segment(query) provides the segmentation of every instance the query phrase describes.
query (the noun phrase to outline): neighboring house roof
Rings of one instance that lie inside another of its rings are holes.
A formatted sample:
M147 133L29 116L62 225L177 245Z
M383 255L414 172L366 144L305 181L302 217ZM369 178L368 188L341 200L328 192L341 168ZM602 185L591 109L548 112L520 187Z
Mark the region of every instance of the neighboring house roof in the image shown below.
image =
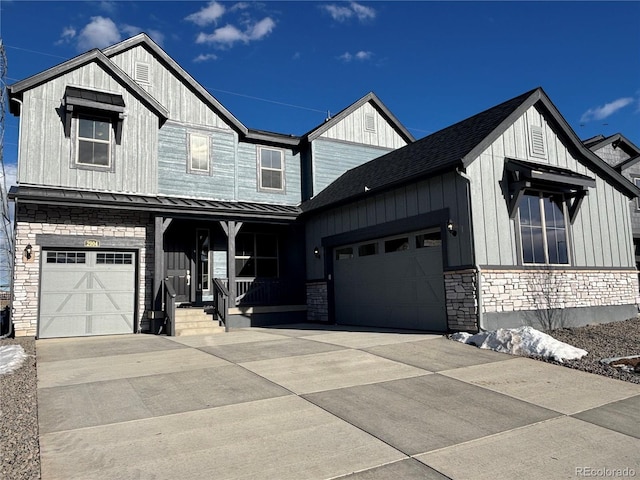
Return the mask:
M408 144L416 141L413 136L401 123L382 102L375 93L370 92L363 97L333 116L329 118L324 122L303 135L302 138L311 141L317 138L329 129L347 117L363 105L367 103L371 103Z
M149 37L145 33L141 33L114 45L103 49L102 52L108 57L112 57L125 51L141 45L145 47L159 59L179 78L196 92L208 106L219 113L221 117L225 120L239 132L245 135L248 133L248 129L199 83Z
M563 134L572 153L587 160L592 167L615 184L630 197L640 196L640 190L592 152L585 147L541 88L532 90L410 144L348 171L314 197L302 204L302 211L308 212L331 207L361 198L368 195L458 168L466 168L512 124L532 106L537 104L545 113L545 118Z
M108 72L144 103L159 117L165 120L168 118L168 111L152 96L116 65L106 56L100 50L94 49L87 52L33 76L8 86L9 98L22 100L24 92L92 62L96 62ZM16 102L10 102L10 112L15 115L20 115L20 105Z
M297 219L300 213L299 207L295 206L244 202L222 201L191 198L160 196L152 196L120 193L87 191L83 190L28 186L11 186L9 194L9 199L17 199L31 203L51 205L103 207L117 209L134 209L175 215L186 214L192 215L213 216L221 218L231 217L252 220L289 223Z
M621 148L630 157L622 162L614 166L615 170L622 171L640 161L640 148L620 133L616 133L616 134L606 137L599 135L583 141L583 144L592 151L596 152L606 146L611 145L615 148Z

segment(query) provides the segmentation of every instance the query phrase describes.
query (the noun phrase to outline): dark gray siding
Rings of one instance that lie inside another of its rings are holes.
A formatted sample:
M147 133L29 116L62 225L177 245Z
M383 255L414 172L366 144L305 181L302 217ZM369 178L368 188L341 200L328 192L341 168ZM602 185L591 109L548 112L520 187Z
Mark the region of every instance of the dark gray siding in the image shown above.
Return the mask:
M320 138L313 141L312 146L313 176L313 195L317 194L346 171L352 168L360 165L389 152L391 149L352 143L336 140L331 140Z
M159 135L158 156L159 174L158 185L159 193L163 194L224 200L235 200L234 188L235 180L235 153L236 137L232 132L228 131L190 127L169 122L161 128ZM187 168L188 156L187 136L189 132L210 136L210 175L189 173Z
M320 213L308 219L306 230L306 246L307 279L324 278L323 261L314 257L313 252L314 246L320 246L323 238L368 227L382 226L386 223L439 211L446 208L457 229L457 236L444 234L443 240L446 244L446 252L445 265L451 268L471 265L473 261L468 215L467 190L467 181L454 172L379 194L374 194L369 198ZM416 230L438 225L415 224L411 230Z

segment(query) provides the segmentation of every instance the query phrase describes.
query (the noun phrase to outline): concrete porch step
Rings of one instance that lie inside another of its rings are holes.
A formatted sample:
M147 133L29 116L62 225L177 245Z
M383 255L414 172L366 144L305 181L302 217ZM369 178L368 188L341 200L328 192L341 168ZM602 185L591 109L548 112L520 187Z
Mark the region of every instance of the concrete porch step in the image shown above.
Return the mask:
M218 320L214 319L213 315L206 313L203 309L195 308L176 308L175 331L175 336L200 335L223 333L225 329Z

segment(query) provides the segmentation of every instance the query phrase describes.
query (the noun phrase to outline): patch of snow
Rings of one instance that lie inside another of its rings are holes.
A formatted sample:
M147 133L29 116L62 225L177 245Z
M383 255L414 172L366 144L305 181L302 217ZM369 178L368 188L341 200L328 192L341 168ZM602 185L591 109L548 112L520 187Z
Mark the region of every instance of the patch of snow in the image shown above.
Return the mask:
M6 374L11 373L19 368L24 362L27 356L22 346L18 345L7 345L3 346L0 346L0 374Z
M525 356L539 356L553 359L559 362L570 360L579 359L587 355L587 351L559 341L548 335L529 326L524 326L519 328L509 329L501 329L473 334L462 332L451 335L452 339L463 343L475 345L480 348L493 350L499 352Z

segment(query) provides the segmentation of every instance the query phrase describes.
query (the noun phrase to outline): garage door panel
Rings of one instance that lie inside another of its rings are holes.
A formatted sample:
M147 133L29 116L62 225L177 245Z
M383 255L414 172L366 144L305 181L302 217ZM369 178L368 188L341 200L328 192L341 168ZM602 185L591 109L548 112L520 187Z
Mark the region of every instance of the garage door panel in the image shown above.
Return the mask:
M446 318L443 269L442 264L442 250L440 245L424 248L413 248L417 243L414 238L418 233L406 234L410 242L405 250L383 253L384 249L380 247L381 253L358 257L358 245L353 246L354 257L339 260L334 257L334 292L336 320L338 323L441 331L446 331ZM385 245L385 239L378 239L378 243L381 247Z
M134 328L135 304L135 268L134 255L129 252L115 252L86 251L82 252L47 252L42 267L41 280L39 338L132 333Z

